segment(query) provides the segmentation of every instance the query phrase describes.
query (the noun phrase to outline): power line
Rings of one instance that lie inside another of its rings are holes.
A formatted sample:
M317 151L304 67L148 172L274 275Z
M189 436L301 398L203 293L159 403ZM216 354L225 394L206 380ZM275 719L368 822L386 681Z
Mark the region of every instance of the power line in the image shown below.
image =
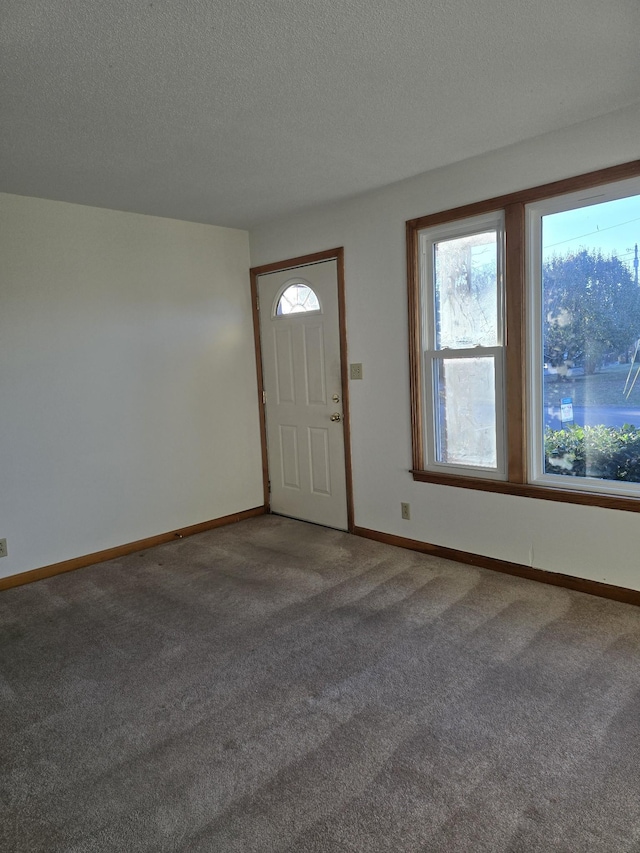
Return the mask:
M546 244L544 247L545 250L556 246L581 239L586 236L590 236L609 230L629 224L640 221L640 217L639 217L614 225L606 227L574 237L551 244Z

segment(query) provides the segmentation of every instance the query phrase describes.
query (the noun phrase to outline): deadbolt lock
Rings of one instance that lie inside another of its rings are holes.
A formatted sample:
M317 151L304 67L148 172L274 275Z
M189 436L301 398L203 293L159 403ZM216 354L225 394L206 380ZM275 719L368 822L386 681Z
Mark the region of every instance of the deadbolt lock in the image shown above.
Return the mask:
M334 394L332 397L332 401L335 403L336 403L340 402L340 398L338 394Z

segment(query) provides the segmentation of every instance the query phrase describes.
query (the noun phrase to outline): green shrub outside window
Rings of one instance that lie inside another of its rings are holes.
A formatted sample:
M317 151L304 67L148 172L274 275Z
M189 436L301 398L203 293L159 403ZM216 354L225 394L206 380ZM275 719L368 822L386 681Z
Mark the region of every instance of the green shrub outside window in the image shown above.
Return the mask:
M545 469L546 473L580 477L590 477L636 483L640 483L640 429L625 423L622 427L590 426L581 427L577 426L556 430L549 428L545 431Z

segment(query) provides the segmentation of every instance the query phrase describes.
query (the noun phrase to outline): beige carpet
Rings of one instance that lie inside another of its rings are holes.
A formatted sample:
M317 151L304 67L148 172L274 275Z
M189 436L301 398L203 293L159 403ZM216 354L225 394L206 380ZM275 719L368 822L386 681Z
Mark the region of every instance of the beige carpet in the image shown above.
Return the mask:
M516 853L640 851L640 609L425 556L272 515L263 517L0 594L0 850L15 853L178 851L307 851Z

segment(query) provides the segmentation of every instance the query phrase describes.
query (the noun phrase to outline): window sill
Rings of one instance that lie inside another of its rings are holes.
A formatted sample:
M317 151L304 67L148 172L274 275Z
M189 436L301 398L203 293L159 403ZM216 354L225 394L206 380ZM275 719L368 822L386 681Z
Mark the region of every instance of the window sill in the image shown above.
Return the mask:
M640 512L640 498L622 497L600 492L581 492L549 486L545 486L443 474L420 470L410 470L414 480L424 482L454 487L493 492L531 498L577 504L595 506L611 509Z

